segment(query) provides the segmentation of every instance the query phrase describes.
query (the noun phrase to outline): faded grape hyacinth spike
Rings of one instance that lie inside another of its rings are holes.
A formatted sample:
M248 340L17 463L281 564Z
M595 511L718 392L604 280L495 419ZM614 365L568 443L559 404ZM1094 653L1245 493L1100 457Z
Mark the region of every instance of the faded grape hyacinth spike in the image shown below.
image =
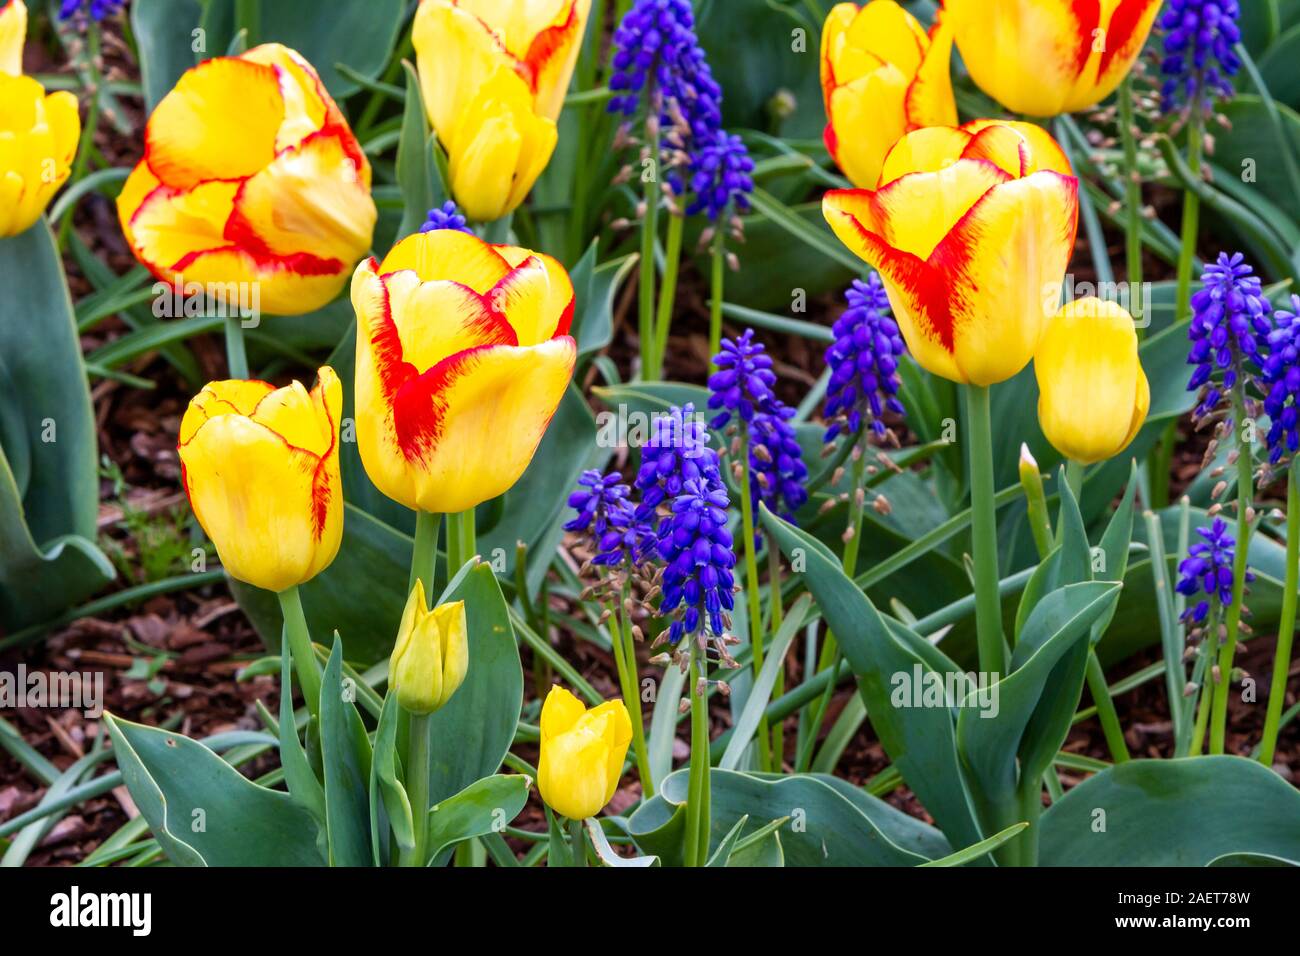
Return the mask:
M569 334L575 295L567 271L553 258L518 247L489 244L471 234L448 228L412 234L395 245L381 263L369 258L358 266L352 283L352 301L357 316L356 429L359 452L369 477L383 493L412 509L435 513L462 512L509 490L527 468L569 384L576 359L576 342Z
M310 580L332 563L340 545L343 522L343 501L339 460L339 435L343 387L331 367L322 366L316 387L309 392L298 381L278 390L265 382L232 380L210 383L191 401L182 420L178 446L184 486L198 522L213 541L226 571L239 580L277 593Z
M451 191L472 221L491 222L506 216L522 202L550 160L557 143L557 122L578 56L592 0L558 0L554 3L501 3L490 0L421 0L411 31L424 103L431 126L448 154Z
M1038 418L1045 436L1065 458L1086 465L1113 458L1130 445L1145 421L1150 404L1149 383L1139 361L1136 329L1132 316L1119 305L1092 297L1067 303L1049 323L1033 361L1039 391Z
M1238 0L1168 0L1159 24L1164 32L1161 72L1165 79L1160 93L1165 111L1209 111L1216 97L1230 98L1234 92L1231 80L1242 64L1233 47L1242 39L1239 24L1241 9Z
M256 290L258 308L271 314L298 315L319 309L339 294L357 261L369 250L378 211L370 194L371 167L346 120L309 62L292 49L274 43L258 46L238 56L212 58L185 72L154 110L146 126L144 157L127 179L116 203L122 231L136 258L162 280L194 282L218 289Z
M959 121L950 75L953 38L944 10L938 10L928 32L913 15L893 0L872 0L867 4L839 3L829 11L821 32L820 79L827 122L824 131L825 146L846 177L858 188L876 188L887 150L906 132L930 126L955 126Z
M1300 295L1291 295L1291 310L1280 310L1273 314L1273 328L1268 335L1267 356L1262 363L1262 379L1267 385L1264 406L1271 422L1267 438L1270 463L1277 463L1284 454L1293 455L1300 447Z
M1205 390L1195 411L1196 417L1202 418L1217 411L1226 395L1239 387L1244 391L1252 371L1249 363L1262 363L1261 345L1266 345L1272 328L1268 318L1271 307L1262 290L1261 282L1242 254L1221 253L1216 261L1206 266L1202 274L1203 288L1191 297L1192 316L1188 332L1191 343L1187 364L1196 366L1188 385L1188 391Z
M1223 518L1215 518L1209 527L1197 528L1196 533L1203 540L1193 543L1188 550L1189 557L1179 564L1180 577L1175 590L1189 598L1198 600L1184 611L1183 620L1198 624L1204 623L1209 613L1211 601L1217 601L1220 607L1227 608L1233 604L1234 566L1236 541ZM1248 571L1245 579L1247 583L1254 580L1254 574Z
M908 133L893 146L885 160L879 189L830 190L823 197L823 214L841 242L878 271L912 358L928 371L958 383L988 386L1017 375L1031 360L1047 320L1057 309L1058 295L1075 242L1078 219L1078 183L1059 147L1044 130L1032 133L1017 125L980 120L960 128L935 127Z
M1042 118L1088 109L1107 98L1130 72L1147 39L1161 5L1158 0L945 0L944 8L955 35L955 41L974 82L1010 111Z
M588 710L571 692L554 684L543 703L539 725L539 757L537 769L537 786L543 801L555 812L568 819L579 820L595 816L608 804L616 792L632 735L631 720L622 700L610 700Z
M828 443L843 433L854 437L866 426L879 438L886 438L888 429L882 419L886 411L902 416L906 411L896 396L901 385L897 366L907 350L897 325L890 314L888 297L877 273L871 272L866 281L854 280L845 296L848 307L833 325L834 343L826 349L825 363L832 372L827 386L824 414L829 424L823 440Z

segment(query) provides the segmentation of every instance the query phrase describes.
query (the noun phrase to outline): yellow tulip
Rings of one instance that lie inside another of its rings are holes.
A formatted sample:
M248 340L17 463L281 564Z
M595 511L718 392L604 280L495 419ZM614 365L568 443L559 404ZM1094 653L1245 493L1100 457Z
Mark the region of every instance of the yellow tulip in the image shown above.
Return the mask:
M16 76L22 74L22 59L27 23L27 11L23 0L7 0L0 8L0 72Z
M1161 4L1159 0L943 0L961 56L977 86L1012 112L1044 117L1087 109L1104 100L1120 85L1143 48Z
M468 666L468 638L464 601L445 603L431 610L427 606L423 583L418 577L406 605L389 665L388 687L402 708L411 713L424 715L434 712L446 704L464 680Z
M537 782L541 797L553 811L567 818L579 820L596 815L614 797L632 734L630 717L622 700L607 701L589 710L573 695L557 685L552 687L543 705L540 722L540 753Z
M520 477L530 461L571 379L576 358L576 343L568 333L574 306L574 291L568 275L556 259L521 248L490 244L462 231L444 229L415 234L399 242L382 262L362 261L352 280L352 301L357 316L355 413L358 448L369 477L382 492L409 508L438 513L460 512L506 492Z
M318 371L318 385L309 393L298 381L279 389L260 381L229 380L209 383L190 403L181 422L179 446L183 480L194 513L216 547L225 570L238 580L277 592L312 579L334 560L342 536L343 506L339 460L339 433L342 396L341 382L328 365Z
M1058 295L1075 241L1078 215L1078 182L1060 150L1046 133L1028 135L1015 125L983 121L961 127L933 127L905 134L885 157L878 190L831 190L823 198L823 213L841 242L879 271L904 338L914 359L928 371L956 382L987 386L1015 376L1031 359L1050 311L1044 304L1051 291Z
M57 91L47 95L42 85L33 78L21 75L22 52L26 28L26 10L20 0L13 0L0 9L0 237L13 236L25 231L37 221L54 195L69 177L80 134L77 98L69 91Z
M820 71L827 122L824 137L827 148L848 179L860 188L876 188L885 153L905 133L922 127L957 125L958 116L949 72L952 36L939 11L928 34L914 17L893 0L873 0L860 8L854 3L838 3L826 18L821 39Z
M371 167L349 126L311 65L298 53L278 44L265 44L236 57L215 57L187 71L153 111L146 126L144 158L130 174L116 203L123 232L136 257L161 279L230 288L237 283L258 290L259 307L272 314L302 314L323 307L339 293L357 260L369 250L377 211L370 194Z
M1137 337L1133 317L1119 305L1092 297L1067 303L1049 323L1033 360L1040 393L1038 408L1040 426L1050 442L1065 457L1086 465L1117 456L1133 441L1145 420L1150 404L1149 383L1139 362Z
M592 0L422 0L415 18L412 35L423 99L431 125L448 154L453 195L472 220L492 221L517 208L548 163L556 144L556 125L580 49Z

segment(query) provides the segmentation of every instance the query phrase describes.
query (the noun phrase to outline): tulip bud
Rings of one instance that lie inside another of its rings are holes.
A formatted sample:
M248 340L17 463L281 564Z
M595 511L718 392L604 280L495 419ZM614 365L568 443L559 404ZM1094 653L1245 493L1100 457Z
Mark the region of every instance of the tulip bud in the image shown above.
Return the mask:
M468 638L464 601L449 602L430 610L427 606L423 583L418 577L406 605L389 665L389 691L396 694L399 705L408 712L421 715L430 714L444 706L463 682L468 666Z
M567 818L580 820L596 815L612 798L616 790L632 734L630 718L622 700L607 701L589 710L572 694L557 685L552 687L543 705L540 722L540 752L537 783L542 798L552 810Z
M1052 534L1051 523L1046 504L1042 475L1037 462L1026 444L1022 443L1019 464L1020 482L1025 493L1031 530L1040 558L1045 557L1052 547Z

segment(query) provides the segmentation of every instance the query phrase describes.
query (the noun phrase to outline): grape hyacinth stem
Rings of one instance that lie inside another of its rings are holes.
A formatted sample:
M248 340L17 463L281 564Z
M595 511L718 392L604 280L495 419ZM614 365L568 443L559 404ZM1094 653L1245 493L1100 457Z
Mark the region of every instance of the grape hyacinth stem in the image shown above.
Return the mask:
M710 787L710 762L708 700L703 682L707 676L707 660L702 639L693 635L690 639L690 660L688 682L691 713L691 749L689 769L685 843L685 864L691 867L703 866L707 862L711 828Z
M710 374L718 369L715 360L721 346L725 274L725 252L723 231L720 227L715 233L711 246L710 297Z
M1293 458L1287 477L1287 500L1286 567L1282 606L1266 715L1258 759L1266 766L1271 767L1274 759L1290 664L1297 610L1297 592L1300 587L1300 478Z
M1124 80L1118 95L1120 114L1119 130L1125 157L1126 221L1126 247L1127 279L1130 295L1130 312L1141 321L1149 305L1141 300L1143 276L1142 255L1142 193L1135 133L1133 77L1131 72ZM1147 323L1139 321L1137 332L1139 340L1145 337Z
M757 562L755 547L755 526L752 495L750 491L750 483L752 479L750 461L750 436L748 424L742 424L739 456L742 478L740 492L746 578L745 585L754 677L757 679L763 664L763 633ZM767 721L764 716L760 721L758 733L760 771L772 770L772 759Z
M647 381L657 379L659 374L656 365L655 311L656 253L660 191L658 171L660 145L658 131L652 125L653 131L650 136L650 166L641 173L645 179L643 199L645 206L642 223L639 301L639 326L641 378Z
M661 375L672 321L680 263L685 217L674 213L670 213L666 232L665 259L664 273L659 293L657 313L655 324L655 368Z
M641 704L639 673L631 617L627 609L630 595L628 582L624 581L621 589L619 609L611 619L615 629L612 639L621 646L622 669L620 673L623 697L631 718L633 737L633 748L642 787L642 799L649 799L655 792L644 729L644 721Z

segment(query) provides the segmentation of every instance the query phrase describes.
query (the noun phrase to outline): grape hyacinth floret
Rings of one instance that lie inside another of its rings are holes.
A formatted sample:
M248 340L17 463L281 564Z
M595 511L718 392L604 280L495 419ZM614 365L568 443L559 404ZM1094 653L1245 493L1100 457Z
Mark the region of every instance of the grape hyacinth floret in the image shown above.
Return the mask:
M668 638L674 646L685 636L695 635L707 624L712 636L722 637L730 626L729 613L734 608L733 539L727 527L728 495L725 486L698 479L685 481L682 492L672 501L672 511L659 538L659 552L666 563L662 578L661 614L671 614L681 609L681 614L670 623Z
M564 530L583 534L589 538L597 552L591 563L605 566L636 565L654 551L656 545L654 533L645 523L637 520L630 498L630 489L617 471L602 475L598 469L588 469L579 478L579 488L570 495L568 502L578 515L564 525Z
M642 499L635 509L635 519L641 522L651 522L660 505L682 494L687 482L697 481L708 487L723 485L717 453L708 446L709 434L691 402L653 418L650 437L641 449L642 460L634 484ZM669 520L664 519L660 532Z
M831 373L826 395L825 416L831 422L823 440L828 443L843 433L857 435L866 424L880 438L888 433L881 417L886 410L902 415L905 409L896 396L900 386L898 363L906 349L898 326L892 318L889 300L879 276L873 272L866 281L855 280L845 295L849 307L833 325L834 343L826 350L825 359Z
M1190 392L1209 385L1194 414L1199 418L1214 412L1225 394L1238 386L1239 378L1248 375L1246 360L1262 362L1260 344L1266 342L1271 328L1268 318L1270 306L1262 291L1261 283L1240 252L1232 255L1221 253L1216 262L1206 266L1203 273L1203 287L1191 299L1192 315L1189 331L1191 346L1187 363L1197 366L1187 387Z
M1236 541L1223 518L1215 518L1210 527L1196 529L1202 540L1189 546L1188 557L1179 564L1180 579L1175 587L1178 592L1190 598L1203 594L1203 599L1188 607L1182 616L1182 620L1200 624L1204 623L1209 613L1211 600L1216 598L1222 608L1231 606L1233 599L1233 568ZM1246 582L1254 581L1254 575L1247 570Z
M772 512L793 523L795 512L806 503L808 496L804 483L809 475L791 420L796 413L794 409L774 398L770 407L753 419L750 436L751 499L756 513L760 501Z
M711 394L708 403L710 409L718 412L710 422L710 427L716 429L725 427L735 415L743 422L750 423L755 415L767 409L775 397L771 389L777 378L772 370L772 360L762 343L754 341L753 329L748 329L736 339L722 339L721 350L714 360L718 370L709 377L708 384Z
M1268 354L1262 365L1262 377L1268 386L1264 406L1270 420L1270 427L1267 437L1270 463L1276 463L1284 453L1294 454L1300 447L1300 295L1292 295L1290 311L1278 311L1273 318L1274 329L1268 335Z
M433 208L428 211L426 223L422 224L419 231L423 233L437 230L448 229L472 234L472 230L468 226L466 217L460 213L454 200L447 200L442 206Z
M59 20L64 21L68 20L84 10L88 10L90 18L99 23L121 10L126 4L126 0L62 0L58 15Z
M690 186L696 197L687 210L688 216L704 211L711 221L716 221L730 211L745 212L750 209L749 197L755 187L751 175L755 165L745 145L739 136L718 129L712 133L711 138L702 142L693 155L690 165L692 172Z
M1241 63L1233 48L1242 39L1238 23L1241 11L1238 0L1169 0L1160 22L1164 32L1164 57L1160 70L1165 77L1161 95L1165 110L1192 109L1208 110L1215 96L1230 97L1234 91L1229 78L1237 73Z

